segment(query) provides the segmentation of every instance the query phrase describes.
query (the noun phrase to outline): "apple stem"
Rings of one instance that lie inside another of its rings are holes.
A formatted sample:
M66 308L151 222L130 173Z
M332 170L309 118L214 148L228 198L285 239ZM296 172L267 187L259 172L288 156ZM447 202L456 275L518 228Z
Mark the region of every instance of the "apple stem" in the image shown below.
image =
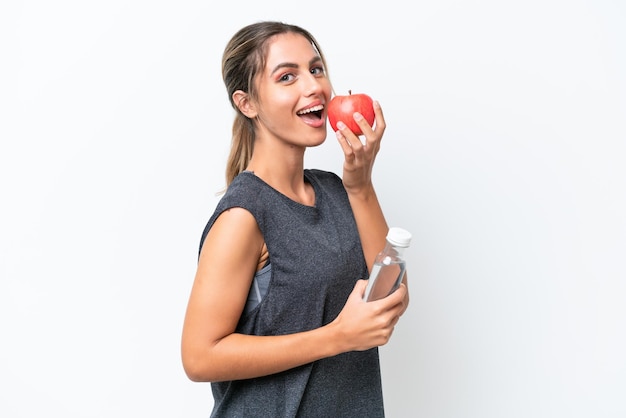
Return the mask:
M349 95L351 95L351 90L348 91Z

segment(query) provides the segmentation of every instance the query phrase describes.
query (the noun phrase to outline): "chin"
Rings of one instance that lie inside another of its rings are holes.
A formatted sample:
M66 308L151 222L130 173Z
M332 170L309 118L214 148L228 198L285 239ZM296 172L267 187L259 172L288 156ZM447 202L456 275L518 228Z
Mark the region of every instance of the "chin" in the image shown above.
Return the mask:
M316 133L315 135L311 135L311 136L307 141L309 147L315 147L320 145L324 143L327 137L327 133L325 128L322 132Z

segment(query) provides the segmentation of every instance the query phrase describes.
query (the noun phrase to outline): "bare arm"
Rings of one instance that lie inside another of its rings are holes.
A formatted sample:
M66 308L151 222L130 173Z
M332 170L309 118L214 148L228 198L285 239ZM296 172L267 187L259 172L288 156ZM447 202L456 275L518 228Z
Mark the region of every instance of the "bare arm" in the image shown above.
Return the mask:
M375 125L373 129L362 116L355 114L355 120L359 125L365 137L365 144L344 125L338 125L337 138L344 152L345 158L343 170L343 182L347 192L357 225L363 248L364 255L369 269L373 265L375 257L385 244L386 235L389 229L372 182L372 173L374 164L386 126L382 110L378 102L374 102L375 120ZM408 291L403 312L409 304ZM406 273L402 283L408 286Z
M390 337L402 305L403 294L370 304L361 301L366 281L359 281L341 313L332 323L314 330L282 336L254 336L235 333L236 326L244 307L263 243L263 239L252 215L243 209L235 208L223 213L217 220L207 236L202 249L184 321L181 350L183 366L189 378L194 381L217 381L250 378L276 373L326 357L353 350L361 350L385 344Z

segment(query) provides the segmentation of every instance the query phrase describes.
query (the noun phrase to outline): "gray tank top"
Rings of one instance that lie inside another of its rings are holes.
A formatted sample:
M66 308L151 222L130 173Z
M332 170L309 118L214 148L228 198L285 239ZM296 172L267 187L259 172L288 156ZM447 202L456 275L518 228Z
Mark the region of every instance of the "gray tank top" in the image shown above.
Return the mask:
M317 170L305 170L304 175L315 191L315 206L306 206L292 200L271 187L251 172L243 172L235 178L218 204L203 232L200 246L218 216L229 208L240 207L249 211L255 218L267 246L270 264L258 273L251 289L249 299L260 298L249 302L239 321L236 332L254 335L282 335L314 329L329 323L337 317L358 279L369 277L354 217L341 179L333 173ZM378 348L368 350L345 353L265 377L235 381L211 383L214 402L212 417L353 417L363 418L384 416ZM260 286L256 296L255 283Z

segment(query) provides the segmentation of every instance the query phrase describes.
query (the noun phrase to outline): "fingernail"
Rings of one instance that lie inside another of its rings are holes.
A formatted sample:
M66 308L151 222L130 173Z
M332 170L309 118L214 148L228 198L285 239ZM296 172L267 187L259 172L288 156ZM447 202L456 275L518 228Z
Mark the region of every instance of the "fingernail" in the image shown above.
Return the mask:
M343 122L339 121L338 121L336 125L339 130L346 128L346 126Z
M355 112L353 115L353 118L357 121L359 121L363 119L363 117L359 112Z

